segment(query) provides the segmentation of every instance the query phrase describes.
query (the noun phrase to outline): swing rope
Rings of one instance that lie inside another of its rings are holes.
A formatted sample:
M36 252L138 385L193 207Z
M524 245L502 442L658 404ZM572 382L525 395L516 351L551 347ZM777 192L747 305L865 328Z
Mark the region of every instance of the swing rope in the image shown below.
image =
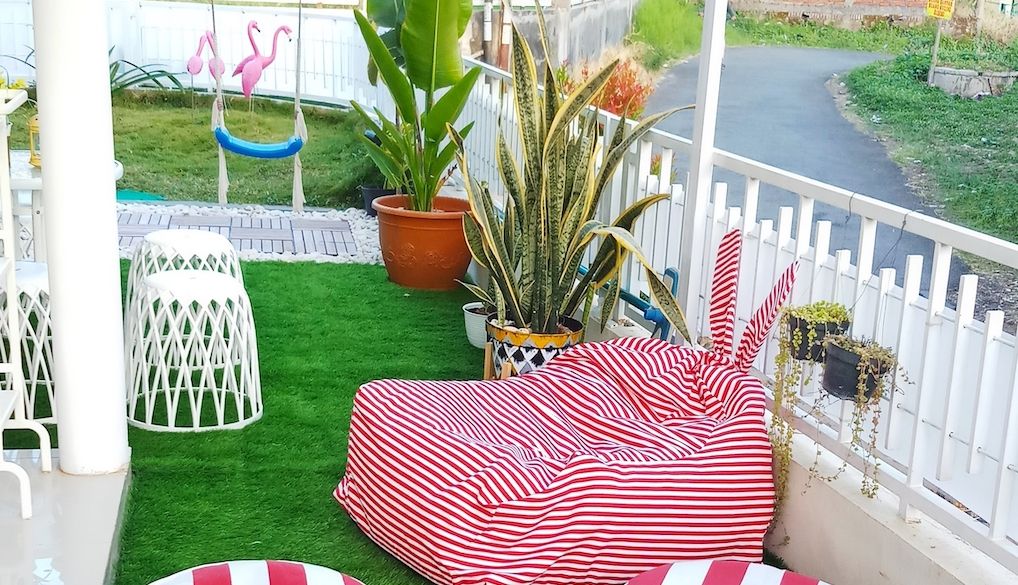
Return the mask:
M300 102L301 92L302 58L301 54L302 48L302 25L303 21L302 12L303 0L298 1L298 18L296 56L297 64L295 68L295 95L294 99L295 111L295 127L294 134L306 143L308 138L306 125ZM294 212L302 212L304 208L305 198L302 181L302 164L299 151L294 155L294 169L292 199L292 207Z
M212 130L217 140L219 165L218 198L220 204L226 204L229 181L224 149L224 145L230 150L243 155L261 158L277 158L294 155L294 174L292 196L292 207L295 212L303 212L305 200L302 178L302 165L299 152L308 137L306 125L301 106L302 42L303 0L298 2L298 20L295 75L296 83L294 102L294 135L286 142L279 145L262 145L235 139L230 135L226 126L225 113L226 106L223 93L221 75L213 75L216 85L216 96L213 102L211 118ZM218 58L218 49L215 7L215 0L210 0L212 18L213 38L212 47L213 57Z

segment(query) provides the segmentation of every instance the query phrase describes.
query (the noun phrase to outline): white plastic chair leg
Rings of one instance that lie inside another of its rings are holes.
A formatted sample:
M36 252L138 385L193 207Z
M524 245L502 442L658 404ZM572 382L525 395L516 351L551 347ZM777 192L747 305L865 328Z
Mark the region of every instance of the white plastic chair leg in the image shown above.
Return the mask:
M47 430L42 424L32 420L19 418L15 418L8 421L4 426L5 429L18 429L31 430L38 436L40 444L41 462L41 468L43 472L48 472L52 471L52 446L50 436Z
M14 475L18 481L19 485L21 508L21 517L28 520L32 515L32 507L29 477L23 468L13 463L4 461L0 461L0 472L8 472Z

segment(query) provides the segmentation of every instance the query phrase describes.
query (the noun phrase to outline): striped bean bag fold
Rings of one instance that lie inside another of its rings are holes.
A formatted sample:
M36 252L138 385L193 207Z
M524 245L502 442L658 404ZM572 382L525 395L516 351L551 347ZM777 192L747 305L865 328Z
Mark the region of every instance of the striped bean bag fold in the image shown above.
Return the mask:
M751 322L737 352L731 349L730 323L714 331L715 346L709 351L677 346L657 339L629 338L579 345L532 373L507 380L454 382L382 380L363 385L356 395L351 419L347 468L334 496L363 531L378 544L435 583L465 585L555 584L616 585L656 566L674 561L719 558L759 562L764 534L773 514L774 492L762 384L747 372L780 304L791 288L793 265ZM714 294L711 302L735 303L735 294ZM715 291L726 270L720 263L715 272Z

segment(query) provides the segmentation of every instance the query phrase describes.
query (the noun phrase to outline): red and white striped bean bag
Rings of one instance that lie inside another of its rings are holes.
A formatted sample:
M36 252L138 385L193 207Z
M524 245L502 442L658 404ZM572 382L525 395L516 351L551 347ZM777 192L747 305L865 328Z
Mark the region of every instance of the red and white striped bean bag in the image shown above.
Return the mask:
M582 583L586 585L618 584L660 564L681 560L723 558L759 562L774 503L770 446L764 422L764 394L760 381L747 372L793 280L792 266L748 327L737 352L732 350L732 319L739 241L736 233L722 245L712 298L711 321L714 345L711 351L680 347L655 339L630 338L577 346L534 372L505 381L471 382L374 381L359 388L350 422L348 468L334 495L367 536L435 583L465 585Z
M828 585L818 579L801 575L762 564L737 561L689 561L660 566L629 580L626 585Z
M363 585L360 581L327 568L304 563L285 561L242 560L210 564L182 571L154 582L150 585Z

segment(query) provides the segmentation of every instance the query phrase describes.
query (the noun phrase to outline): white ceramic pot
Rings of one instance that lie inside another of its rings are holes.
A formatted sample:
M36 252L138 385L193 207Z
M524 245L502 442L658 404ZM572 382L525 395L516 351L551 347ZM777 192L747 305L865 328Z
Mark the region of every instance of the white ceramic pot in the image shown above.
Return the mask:
M483 303L479 302L471 302L463 306L466 333L470 344L477 348L483 348L487 341L486 324L487 315L471 312L470 309L478 309L483 308Z

